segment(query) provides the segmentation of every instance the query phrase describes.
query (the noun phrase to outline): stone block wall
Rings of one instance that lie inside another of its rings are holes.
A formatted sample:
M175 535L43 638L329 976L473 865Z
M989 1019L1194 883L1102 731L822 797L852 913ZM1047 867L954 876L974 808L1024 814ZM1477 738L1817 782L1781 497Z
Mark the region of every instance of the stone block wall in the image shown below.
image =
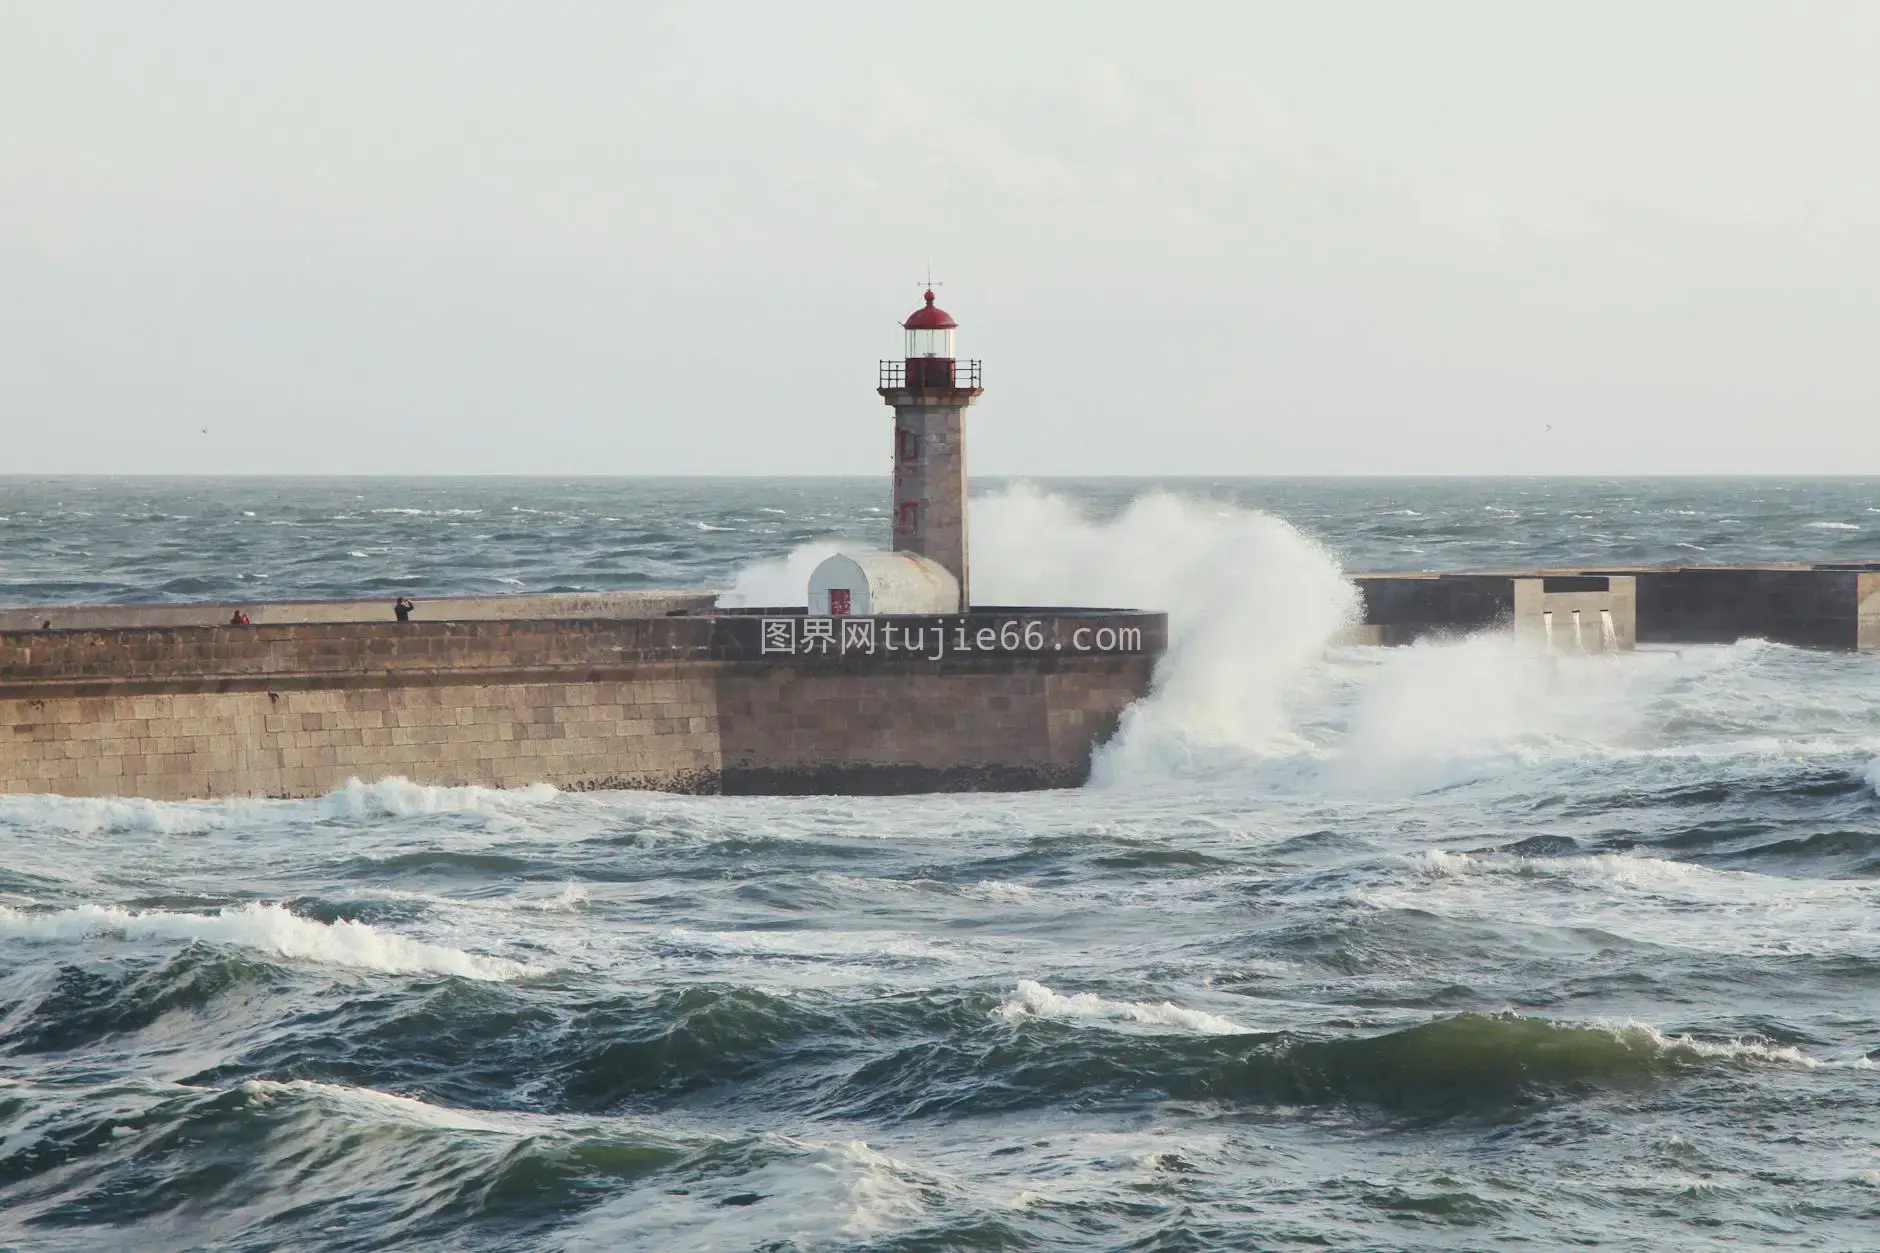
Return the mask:
M1044 675L1050 751L1054 762L1073 764L1080 770L1079 783L1087 776L1091 749L1111 737L1125 709L1152 687L1154 658L1127 657L1095 658L1081 663L1077 669L1049 672Z
M205 692L0 700L0 791L180 799L231 796L311 796L334 790L350 780L402 775L427 784L517 786L545 780L569 787L643 787L677 791L713 790L718 768L715 696L710 678L669 671L600 682L357 687L275 691Z
M690 792L865 792L1057 786L1083 781L1092 749L1130 702L1146 692L1167 631L1161 615L1030 613L1023 626L1006 615L915 620L956 642L989 630L1001 643L938 659L892 652L793 652L776 657L760 616L346 624L0 632L0 791L165 798L316 795L358 779L401 775L425 784L513 786L543 781L565 788L637 787ZM1114 639L1128 652L1081 651L1092 641Z
M729 793L861 793L941 790L995 790L1080 784L1088 778L1091 749L1113 731L1124 708L1148 690L1154 657L970 659L938 667L900 661L885 669L837 670L813 666L743 666L719 681L723 790Z

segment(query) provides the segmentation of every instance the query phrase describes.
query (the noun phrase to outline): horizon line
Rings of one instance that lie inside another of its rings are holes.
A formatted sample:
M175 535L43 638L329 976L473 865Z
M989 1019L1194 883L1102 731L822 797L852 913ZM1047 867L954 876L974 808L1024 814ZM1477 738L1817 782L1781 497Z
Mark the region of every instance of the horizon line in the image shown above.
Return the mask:
M53 480L378 480L641 481L664 480L728 481L877 481L885 476L873 473L767 473L707 472L626 473L502 471L410 472L175 471L139 472L97 471L46 471L42 472L0 472L0 484ZM1880 469L1870 473L1810 471L1780 472L1637 471L1613 472L1505 472L1207 473L1188 472L1142 473L987 472L971 476L976 480L1181 481L1211 482L1244 481L1394 481L1577 480L1880 480Z

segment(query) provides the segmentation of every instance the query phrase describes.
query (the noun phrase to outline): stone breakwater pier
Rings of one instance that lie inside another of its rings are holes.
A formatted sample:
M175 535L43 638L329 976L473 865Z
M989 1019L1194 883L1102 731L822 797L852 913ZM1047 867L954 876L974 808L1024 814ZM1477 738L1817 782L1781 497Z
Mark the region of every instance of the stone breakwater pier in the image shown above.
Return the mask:
M172 798L317 795L358 779L401 775L426 784L651 789L735 794L872 793L1072 787L1088 779L1092 750L1113 732L1126 706L1147 694L1169 633L1166 614L1123 610L975 607L967 612L836 614L798 608L719 610L710 591L456 598L424 602L414 621L392 622L383 602L308 602L247 605L253 625L229 626L230 605L37 606L0 611L0 791ZM1393 646L1433 637L1509 629L1545 650L1590 652L1756 638L1814 648L1880 652L1880 565L1801 564L1355 575L1364 617L1342 642ZM899 572L867 554L842 579L879 586L811 591L824 605L884 600Z
M0 791L177 799L245 795L302 797L342 787L349 779L402 775L422 783L747 793L867 793L1072 787L1088 778L1093 747L1112 732L1127 705L1146 694L1167 638L1166 615L1132 610L986 607L969 600L966 413L982 396L979 362L955 357L957 323L929 292L903 324L903 356L879 363L876 394L893 412L892 548L832 555L813 572L801 608L720 612L712 592L525 596L429 600L412 621L388 621L381 602L29 607L0 611Z
M384 604L253 605L253 625L228 626L229 606L42 607L9 611L0 623L0 791L179 799L231 796L301 797L328 792L352 780L401 775L426 784L512 786L544 782L567 789L640 788L699 793L871 793L1071 787L1087 780L1092 748L1113 731L1124 707L1145 693L1168 632L1164 614L984 607L961 614L813 617L801 609L713 611L710 593L519 598L426 603L412 622L389 621Z

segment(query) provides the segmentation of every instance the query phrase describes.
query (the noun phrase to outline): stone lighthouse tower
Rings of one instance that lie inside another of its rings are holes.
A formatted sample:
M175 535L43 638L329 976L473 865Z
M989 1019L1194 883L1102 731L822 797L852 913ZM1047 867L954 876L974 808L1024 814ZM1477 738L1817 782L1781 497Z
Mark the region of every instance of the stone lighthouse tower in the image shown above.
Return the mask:
M956 320L935 305L934 292L927 290L921 307L904 320L905 357L881 363L879 394L894 410L893 513L894 551L909 552L941 565L958 579L961 613L969 607L966 510L967 482L964 411L982 395L979 361L957 361L955 347Z

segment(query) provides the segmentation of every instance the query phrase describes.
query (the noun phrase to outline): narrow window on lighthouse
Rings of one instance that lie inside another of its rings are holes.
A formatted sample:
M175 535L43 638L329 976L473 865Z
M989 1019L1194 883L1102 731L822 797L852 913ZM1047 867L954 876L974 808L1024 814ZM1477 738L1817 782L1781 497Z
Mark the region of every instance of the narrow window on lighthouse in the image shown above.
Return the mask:
M902 428L897 430L897 456L900 461L912 462L919 460L920 444L919 436L912 430Z
M915 501L905 501L900 504L897 522L897 529L903 532L911 533L918 530L918 519L919 503Z

